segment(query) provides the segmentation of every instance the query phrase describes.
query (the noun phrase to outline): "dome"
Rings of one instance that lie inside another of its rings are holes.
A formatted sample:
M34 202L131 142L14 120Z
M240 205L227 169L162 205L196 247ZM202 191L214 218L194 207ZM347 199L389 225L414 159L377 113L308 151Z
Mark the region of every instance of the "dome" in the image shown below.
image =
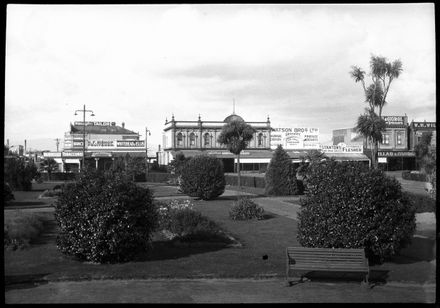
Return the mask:
M238 115L234 114L233 114L229 115L229 116L225 118L223 122L227 122L228 123L234 121L239 121L244 122L244 119Z

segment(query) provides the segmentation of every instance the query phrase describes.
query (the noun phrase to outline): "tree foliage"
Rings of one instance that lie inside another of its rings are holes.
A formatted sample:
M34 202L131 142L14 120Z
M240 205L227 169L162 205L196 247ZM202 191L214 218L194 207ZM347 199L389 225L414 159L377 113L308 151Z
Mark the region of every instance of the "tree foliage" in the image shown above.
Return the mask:
M121 174L115 173L105 173L94 170L86 170L76 183L69 184L64 187L55 204L55 216L60 228L60 232L57 241L58 247L63 253L74 256L82 260L104 263L123 262L132 260L138 252L142 252L150 247L152 232L157 228L158 218L157 208L153 203L153 197L149 189L140 187Z
M298 239L301 245L308 247L339 248L365 248L367 256L373 261L381 262L387 258L395 255L410 243L415 229L415 208L408 196L402 191L400 183L393 177L388 177L379 169L369 169L360 163L356 162L339 162L328 160L313 165L309 168L306 197L301 199L301 211L298 215L299 220L298 231Z
M385 123L381 123L382 109L387 102L387 98L391 84L395 79L399 77L403 70L402 63L399 59L389 63L385 57L372 55L370 59L370 73L368 74L359 67L353 65L350 74L356 83L360 82L364 91L365 100L368 104L365 113L358 118L356 129L367 139L367 142L371 144L372 156L372 166L377 169L377 159L378 145L382 138L382 134L385 129ZM371 79L371 84L366 85L366 78L367 74Z
M265 193L268 195L297 195L301 193L296 175L296 170L289 155L287 153L282 147L283 146L279 145L274 152L265 174Z
M37 168L33 162L24 160L24 158L14 157L5 159L4 164L4 181L11 186L12 190L23 191L28 191L32 189L32 180L38 177L39 173Z
M220 159L206 155L198 155L193 157L184 163L181 174L181 180L180 187L182 192L192 197L196 197L205 200L213 199L223 194L225 187L225 179L224 175L223 164Z
M234 120L226 124L225 124L218 138L219 143L226 146L229 151L237 156L238 185L241 186L240 175L240 154L242 150L246 149L249 143L252 139L256 129L242 121Z

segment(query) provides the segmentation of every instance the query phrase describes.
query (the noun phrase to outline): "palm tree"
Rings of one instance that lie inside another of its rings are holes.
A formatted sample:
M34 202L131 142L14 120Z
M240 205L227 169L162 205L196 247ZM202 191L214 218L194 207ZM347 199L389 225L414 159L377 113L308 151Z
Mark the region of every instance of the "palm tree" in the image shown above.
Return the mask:
M255 129L250 126L243 121L238 120L234 120L225 124L218 138L218 142L221 144L226 145L229 151L237 156L238 187L241 187L240 174L240 155L241 151L245 149L250 141L252 140Z
M377 161L378 143L382 141L382 134L386 127L386 124L384 120L371 110L367 110L365 114L359 116L356 127L357 132L366 138L367 142L370 146L371 154L371 159L373 167L377 169Z
M51 173L58 170L58 163L52 158L45 158L41 163L41 168L49 173L48 174L49 182L51 179Z

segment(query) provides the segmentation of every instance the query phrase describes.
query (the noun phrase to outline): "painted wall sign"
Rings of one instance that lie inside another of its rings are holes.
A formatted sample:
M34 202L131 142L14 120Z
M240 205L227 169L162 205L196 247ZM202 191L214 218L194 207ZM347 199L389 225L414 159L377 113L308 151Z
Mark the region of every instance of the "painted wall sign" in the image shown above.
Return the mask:
M347 145L343 143L339 143L338 145L320 145L320 150L325 153L363 153L363 149L362 145Z
M413 122L414 128L434 128L435 130L436 126L436 122Z
M413 151L378 151L378 157L415 157L415 152Z
M143 140L86 140L86 148L89 149L97 149L108 148L106 149L115 148L144 148L145 146L145 141ZM82 148L84 142L80 141L74 141L73 143L73 147L76 148Z
M403 116L382 116L382 118L386 123L386 125L393 126L397 125L400 126L405 124L405 117Z
M114 122L98 121L97 121L86 121L85 124L87 126L113 126L117 123ZM84 122L82 121L78 121L74 122L75 127L76 126L79 126L84 125Z
M270 145L271 149L276 149L279 144L286 150L293 149L319 149L319 128L297 127L281 127L279 128L273 128L271 135L271 141Z

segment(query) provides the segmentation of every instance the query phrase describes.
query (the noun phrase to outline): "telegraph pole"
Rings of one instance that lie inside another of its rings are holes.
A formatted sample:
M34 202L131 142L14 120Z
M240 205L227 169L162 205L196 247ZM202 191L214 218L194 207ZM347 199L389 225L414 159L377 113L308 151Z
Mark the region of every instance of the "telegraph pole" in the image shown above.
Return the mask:
M56 141L57 153L59 150L59 143L60 139L58 138L54 139Z
M91 114L91 116L95 116L92 110L85 110L86 106L84 104L83 109L84 110L77 110L75 111L75 115L77 115L77 112L82 112L83 114L83 151L82 166L81 171L82 173L85 168L85 125L85 116L86 112L90 112Z
M145 131L146 135L145 136L145 154L146 162L145 160L146 166L146 174L145 172L146 181L148 181L148 171L149 167L148 162L148 142L147 144L148 138L147 140L148 135L151 135L150 132L146 126Z

